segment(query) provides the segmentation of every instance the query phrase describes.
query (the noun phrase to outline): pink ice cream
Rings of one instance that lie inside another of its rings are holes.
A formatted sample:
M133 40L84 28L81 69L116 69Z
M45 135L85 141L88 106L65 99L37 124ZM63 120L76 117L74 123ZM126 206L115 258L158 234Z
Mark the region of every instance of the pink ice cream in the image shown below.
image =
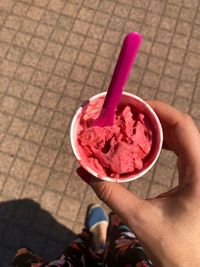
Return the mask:
M152 132L150 129L148 122L143 113L138 113L134 105L119 105L116 111L114 126L100 127L91 127L92 123L98 116L104 99L101 98L84 107L80 117L80 122L78 130L78 138L77 142L79 151L83 159L87 162L88 166L100 175L106 175L110 177L119 177L125 174L133 173L142 169L145 159L151 150L152 142Z

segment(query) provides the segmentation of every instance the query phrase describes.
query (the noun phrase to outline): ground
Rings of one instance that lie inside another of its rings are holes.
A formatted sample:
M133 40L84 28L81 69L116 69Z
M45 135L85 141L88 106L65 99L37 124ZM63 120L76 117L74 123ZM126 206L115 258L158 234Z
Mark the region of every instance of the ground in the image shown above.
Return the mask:
M160 99L191 115L199 127L200 123L200 2L196 0L55 0L0 0L0 200L0 260L1 266L9 266L17 247L25 245L44 256L49 258L56 257L71 239L72 235L71 230L79 232L82 227L87 204L99 201L91 190L76 174L77 165L70 147L69 130L72 115L81 103L89 97L107 89L124 36L131 31L137 31L143 34L143 42L125 90L147 99ZM176 159L172 153L163 151L156 166L139 181L124 184L132 191L141 196L154 196L174 186L177 182Z

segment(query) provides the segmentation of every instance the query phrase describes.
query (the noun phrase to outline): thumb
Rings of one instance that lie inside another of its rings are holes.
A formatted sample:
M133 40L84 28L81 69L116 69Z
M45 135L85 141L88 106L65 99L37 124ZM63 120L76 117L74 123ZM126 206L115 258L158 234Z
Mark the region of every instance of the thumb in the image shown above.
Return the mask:
M147 200L141 199L131 193L119 183L115 183L103 181L98 180L84 169L80 167L77 170L78 175L86 182L88 183L100 199L112 209L115 213L119 215L122 220L128 224L130 228L134 229L134 233L140 232L141 225L143 227L145 226L148 220L147 211L149 214L149 209L150 205Z

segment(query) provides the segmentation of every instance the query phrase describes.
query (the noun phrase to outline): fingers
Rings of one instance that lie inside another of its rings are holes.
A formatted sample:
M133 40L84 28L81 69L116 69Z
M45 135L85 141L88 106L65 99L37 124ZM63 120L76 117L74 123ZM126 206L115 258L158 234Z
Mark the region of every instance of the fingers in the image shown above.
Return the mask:
M151 106L157 114L160 120L163 127L165 141L168 147L176 153L181 159L184 163L193 166L199 166L200 162L200 135L198 130L191 118L187 115L179 111L173 107L159 101L147 101Z
M134 230L136 234L140 232L141 224L143 228L146 220L148 222L147 216L150 212L151 206L146 200L141 199L134 195L129 192L128 190L118 183L113 183L102 181L96 179L86 171L82 168L78 168L77 172L80 177L90 185L99 198L105 203L117 214Z

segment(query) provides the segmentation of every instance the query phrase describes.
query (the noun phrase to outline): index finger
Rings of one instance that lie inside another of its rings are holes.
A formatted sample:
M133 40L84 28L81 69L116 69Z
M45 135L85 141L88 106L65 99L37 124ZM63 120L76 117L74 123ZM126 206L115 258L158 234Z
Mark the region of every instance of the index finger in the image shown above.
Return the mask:
M195 166L194 165L199 167L200 161L200 135L198 130L190 116L179 111L175 108L171 106L160 101L155 101L149 100L148 103L154 110L158 116L161 122L163 129L164 135L164 139L168 147L175 152L177 156L178 156L186 163L190 165Z

